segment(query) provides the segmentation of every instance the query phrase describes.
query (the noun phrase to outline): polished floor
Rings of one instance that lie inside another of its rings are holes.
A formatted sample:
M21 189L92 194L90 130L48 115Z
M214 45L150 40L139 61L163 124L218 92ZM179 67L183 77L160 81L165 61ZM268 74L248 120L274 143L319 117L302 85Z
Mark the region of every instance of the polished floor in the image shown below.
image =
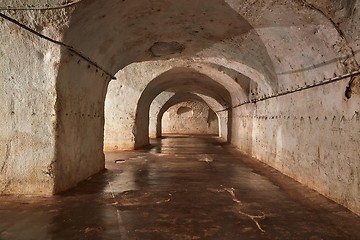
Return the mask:
M40 240L45 239L64 240L95 239L149 240L226 239L287 239L315 240L342 239L360 239L360 218L338 205L272 169L252 159L246 157L214 137L200 137L172 136L156 141L151 149L133 152L107 153L107 170L83 183L71 191L59 196L49 198L19 197L0 197L0 240Z

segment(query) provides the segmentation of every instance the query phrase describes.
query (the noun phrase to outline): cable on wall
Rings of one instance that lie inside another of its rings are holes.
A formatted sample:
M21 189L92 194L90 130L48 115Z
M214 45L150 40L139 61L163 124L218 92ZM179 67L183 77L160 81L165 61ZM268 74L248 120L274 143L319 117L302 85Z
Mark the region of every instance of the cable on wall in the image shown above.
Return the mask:
M256 99L252 99L239 104L231 107L229 107L215 112L222 112L230 110L247 104L260 102L263 101L274 98L290 94L317 87L335 82L355 76L360 75L360 70L357 70L352 72L337 76L332 78L326 79L323 80L323 81L311 84L307 84L304 86L294 90L291 90L274 94L275 95L266 96Z
M50 42L64 47L74 54L78 56L86 61L95 67L101 70L102 71L112 79L116 79L116 77L92 60L84 55L73 47L62 42L55 40L40 33L32 29L27 26L8 16L0 12L0 17L5 19L17 25L27 31L37 36Z
M50 6L47 4L43 7L38 7L31 5L27 5L23 7L14 7L10 6L4 7L5 6L0 6L0 10L7 10L20 11L45 10L53 10L65 8L70 7L77 4L81 2L83 0L79 0L77 1L70 2L57 6Z

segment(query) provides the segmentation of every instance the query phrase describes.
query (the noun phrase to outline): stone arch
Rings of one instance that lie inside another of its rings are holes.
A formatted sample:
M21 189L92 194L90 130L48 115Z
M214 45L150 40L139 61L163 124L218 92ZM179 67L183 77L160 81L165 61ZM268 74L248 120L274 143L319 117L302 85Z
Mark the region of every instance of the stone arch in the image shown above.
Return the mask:
M207 76L225 87L230 94L232 101L231 105L236 105L249 99L249 90L250 86L253 81L245 76L235 71L218 65L205 62L194 62L187 59L175 60L163 60L132 64L120 71L116 76L120 80L111 82L107 96L106 105L105 144L105 150L118 150L133 149L135 140L135 132L127 129L135 129L133 125L135 121L135 114L133 109L136 109L136 104L147 84L165 72L169 71L174 68L181 69L185 71L196 72ZM150 120L152 120L153 111L158 111L168 98L174 93L165 91L158 95L151 104L150 111ZM156 131L150 123L150 137L156 137ZM216 110L223 110L225 106ZM125 106L119 103L125 103ZM137 78L141 75L141 79ZM122 131L120 135L119 131Z
M207 76L188 68L174 68L159 76L149 83L142 93L137 105L135 120L135 127L134 131L135 135L135 149L149 144L149 115L150 105L157 95L166 90L175 92L184 91L202 94L212 97L217 101L225 108L231 106L232 100L231 95L225 87ZM231 110L227 112L231 115Z
M35 175L34 186L40 186L45 181L56 187L48 187L46 193L59 192L68 188L103 168L102 140L103 106L107 85L110 79L107 73L112 74L133 62L184 57L212 62L240 72L244 71L244 65L251 67L252 79L263 84L260 89L255 89L258 95L271 93L280 89L290 89L305 81L320 81L335 74L341 74L358 68L359 55L358 34L359 30L357 22L339 25L332 19L341 17L342 12L320 11L332 3L315 3L313 6L300 1L259 3L255 4L245 1L232 1L210 0L204 5L201 0L192 1L190 5L172 1L151 1L139 0L120 2L115 0L103 1L84 0L73 9L67 10L54 10L50 15L57 19L64 19L59 25L50 23L43 11L23 14L17 12L12 14L32 26L45 26L43 33L48 33L55 39L61 40L74 48L59 47L36 39L37 50L29 54L26 50L15 56L9 49L16 49L19 42L29 48L33 47L34 36L13 31L7 24L1 24L1 31L12 34L6 35L12 40L14 35L26 41L4 41L2 51L11 61L16 62L10 69L4 61L4 79L10 78L12 72L20 72L14 76L25 80L32 71L24 71L23 61L36 71L45 68L41 75L32 83L42 90L37 96L37 101L53 106L45 111L41 111L43 115L47 114L45 120L33 114L26 104L21 105L22 110L36 122L43 122L47 129L44 133L51 139L51 146L46 144L49 154L41 157L38 164L33 164L29 158L24 162L32 166ZM2 139L7 147L1 149L1 155L8 156L2 161L2 165L21 169L22 163L17 162L27 153L12 153L13 145L12 138L6 134ZM19 132L15 138L23 133L30 134L23 138L24 146L31 146L37 136L37 128L26 131L17 128ZM162 57L150 50L158 43L166 43L168 50ZM7 116L1 128L6 133L8 124L27 124L25 120L21 121ZM5 90L12 89L17 81L4 81ZM32 56L37 56L44 59L45 64L34 63ZM11 95L7 94L1 101L12 107L12 101L5 99ZM183 46L171 53L174 41ZM51 81L51 91L48 84L41 85L42 81ZM82 53L85 58L75 54L73 48ZM93 164L88 164L86 159L95 159ZM79 168L84 168L83 174L77 175ZM120 22L119 26L114 26L108 22ZM27 102L33 95L25 93ZM12 178L10 182L19 182L22 176L18 179ZM85 118L94 118L86 124ZM291 22L287 21L290 14L293 18ZM153 24L168 19L160 25ZM31 91L34 85L26 89ZM101 66L105 73L96 66ZM43 172L50 173L45 177ZM50 92L49 96L42 92ZM22 61L15 60L20 57Z
M161 132L162 136L174 134L181 135L208 135L219 137L219 119L217 114L203 101L191 100L187 100L181 101L171 106L162 114L161 125Z
M235 36L247 33L253 28L244 18L221 0L210 0L206 8L209 16L197 22L199 29L192 29L181 35L170 32L179 21L175 21L171 24L164 23L163 27L155 26L154 22L160 18L157 10L158 2L150 2L141 0L122 3L110 0L100 4L95 1L87 0L78 4L69 12L67 26L61 37L62 41L71 48L61 47L60 52L61 59L57 62L58 68L56 79L56 111L55 136L56 140L54 161L49 166L52 170L55 183L53 192L60 192L69 188L78 182L90 176L104 168L104 155L102 151L103 145L104 107L105 95L111 76L119 70L132 63L146 61L154 59L166 59L182 56L192 56L197 53L201 53L207 48ZM193 15L204 9L201 0L193 1L194 6L175 2L165 4L162 14L169 17L174 15L174 10L181 10L184 14L175 16L178 20L193 23ZM158 43L164 43L171 51L173 41L186 46L175 52L168 52L162 57L150 50ZM217 32L212 26L202 26L213 22L229 27ZM127 16L128 8L134 8L135 12L142 13L138 16ZM120 24L115 26L108 23L108 17L115 17ZM215 51L210 55L217 55L222 51L220 49ZM85 159L93 159L92 164L87 163ZM216 4L218 8L208 7ZM59 11L60 19L64 13ZM84 169L78 174L77 169ZM82 55L74 54L75 50ZM142 25L142 30L136 29ZM268 62L272 63L267 55ZM223 20L224 13L227 17ZM226 105L230 106L231 102ZM182 29L179 33L183 33Z
M226 135L228 134L220 131L223 129L221 125L227 123L227 115L223 116L225 117L221 119L217 112L216 114L216 109L221 109L221 105L215 100L212 102L207 99L206 100L200 96L199 95L187 92L181 92L177 93L167 100L158 113L156 117L156 137L159 137L158 138L162 136L162 118L164 113L171 107L179 103L186 101L196 101L204 103L209 106L209 108L213 111L214 111L218 118L219 122L219 135L225 139L225 141L227 137Z

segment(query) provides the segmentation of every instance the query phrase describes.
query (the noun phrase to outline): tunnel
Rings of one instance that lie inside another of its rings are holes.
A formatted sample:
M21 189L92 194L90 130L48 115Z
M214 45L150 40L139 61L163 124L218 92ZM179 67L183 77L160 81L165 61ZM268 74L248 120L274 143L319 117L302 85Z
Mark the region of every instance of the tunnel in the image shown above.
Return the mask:
M0 188L0 239L49 239L358 239L360 235L356 230L360 225L360 115L360 2L356 0L293 0L289 1L201 0L135 0L129 1L61 0L8 0L0 2Z

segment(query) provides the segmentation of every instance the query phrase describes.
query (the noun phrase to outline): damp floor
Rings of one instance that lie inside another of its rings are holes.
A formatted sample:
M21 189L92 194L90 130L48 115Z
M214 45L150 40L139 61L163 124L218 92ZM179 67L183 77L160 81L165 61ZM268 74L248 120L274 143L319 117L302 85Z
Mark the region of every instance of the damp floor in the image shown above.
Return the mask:
M360 218L342 207L263 164L242 155L235 149L215 137L206 137L170 136L153 142L153 147L147 150L112 153L106 153L106 171L80 184L72 190L61 195L48 198L28 197L22 196L0 197L0 240L36 240L49 239L53 240L108 239L136 240L203 239L227 240L258 239L299 239L303 240L336 239L360 239Z

